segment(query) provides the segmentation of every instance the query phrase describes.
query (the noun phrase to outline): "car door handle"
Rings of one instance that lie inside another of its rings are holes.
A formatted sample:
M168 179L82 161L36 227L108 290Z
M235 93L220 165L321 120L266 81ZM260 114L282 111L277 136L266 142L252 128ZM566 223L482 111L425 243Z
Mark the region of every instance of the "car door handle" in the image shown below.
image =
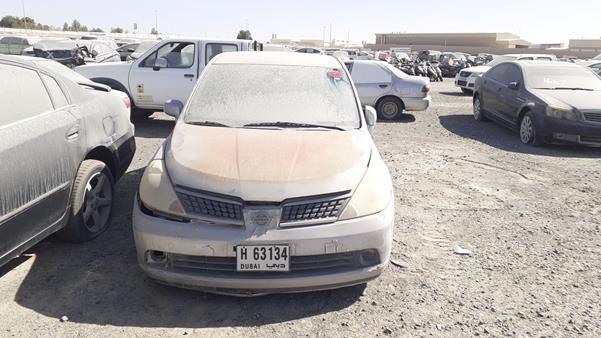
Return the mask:
M381 88L386 88L389 86L385 84L382 84L378 86Z
M66 134L66 138L67 140L71 140L77 138L79 135L79 125L74 125L76 126L71 127Z
M194 74L184 74L184 77L189 78L194 78Z

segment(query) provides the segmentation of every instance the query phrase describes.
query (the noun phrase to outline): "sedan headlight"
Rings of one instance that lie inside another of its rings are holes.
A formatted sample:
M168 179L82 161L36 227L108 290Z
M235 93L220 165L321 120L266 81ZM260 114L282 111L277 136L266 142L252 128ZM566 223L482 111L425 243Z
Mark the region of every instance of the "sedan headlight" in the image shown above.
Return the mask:
M346 220L375 214L385 209L391 201L393 194L392 183L388 169L378 153L375 152L366 173L340 217L340 220Z
M559 108L551 106L547 106L545 114L549 117L560 119L569 120L577 120L577 115L575 111L573 109Z
M170 217L171 216L178 219L187 217L183 207L177 197L167 173L163 159L153 159L147 167L140 182L139 195L140 200L145 207L160 216Z

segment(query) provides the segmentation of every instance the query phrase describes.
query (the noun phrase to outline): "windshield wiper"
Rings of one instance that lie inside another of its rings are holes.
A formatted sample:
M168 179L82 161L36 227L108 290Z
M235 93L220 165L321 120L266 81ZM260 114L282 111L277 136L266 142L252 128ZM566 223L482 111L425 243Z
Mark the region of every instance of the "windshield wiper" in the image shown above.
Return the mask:
M223 124L223 123L212 121L191 121L186 123L200 126L206 126L221 127L225 127L227 128L231 127L231 126Z
M594 91L594 89L588 88L570 87L547 87L543 88L536 88L534 89L547 90L567 90L584 91Z
M270 122L252 123L244 125L244 127L270 127L293 128L320 128L336 130L344 131L345 129L339 127L315 124L303 123L287 122L283 122L280 121L276 122Z

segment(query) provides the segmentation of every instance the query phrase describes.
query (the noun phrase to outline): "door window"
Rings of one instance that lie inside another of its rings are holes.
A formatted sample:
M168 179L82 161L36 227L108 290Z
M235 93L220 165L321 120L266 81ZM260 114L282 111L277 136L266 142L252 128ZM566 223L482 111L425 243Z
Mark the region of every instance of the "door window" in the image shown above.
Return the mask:
M487 72L486 73L486 77L487 77L495 81L501 82L502 84L504 75L505 71L506 72L508 65L503 64L495 67L494 67Z
M3 110L8 113L0 113L0 126L26 119L54 109L49 95L40 77L36 71L28 69L22 67L0 64L0 91L3 95Z
M41 74L43 80L47 87L51 97L54 104L54 108L57 109L69 105L66 97L64 93L58 84L55 79L45 74Z
M167 59L167 68L190 68L194 64L195 44L191 42L171 42L162 46L155 52L150 55L141 63L140 67L154 67L157 57Z
M520 69L517 66L513 65L506 65L508 66L503 76L503 80L501 82L506 85L507 85L512 82L514 82L521 83L522 77Z
M238 46L233 44L210 43L209 42L206 46L206 64L211 61L214 57L224 52L234 52L238 51Z
M391 82L391 76L390 72L374 63L354 63L352 69L351 75L355 83L365 84L376 83L387 83Z

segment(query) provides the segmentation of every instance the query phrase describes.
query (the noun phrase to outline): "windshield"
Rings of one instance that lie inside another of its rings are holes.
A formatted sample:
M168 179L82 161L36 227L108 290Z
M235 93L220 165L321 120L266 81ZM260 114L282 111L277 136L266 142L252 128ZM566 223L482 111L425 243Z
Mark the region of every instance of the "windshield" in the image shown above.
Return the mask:
M150 41L145 41L141 42L135 50L135 53L143 53L155 45L160 41L156 40L148 40Z
M497 56L490 62L485 65L488 66L493 67L503 62L516 60L518 58L514 56Z
M601 90L601 79L587 68L581 67L573 67L557 66L555 67L525 67L526 81L527 86L534 89L556 89L593 90L597 91Z
M406 78L410 76L404 72L388 63L384 62L378 62L379 66L385 66L383 67L390 71L399 78Z
M292 124L317 125L327 127L334 127L346 130L360 128L359 110L350 81L344 70L313 66L234 64L215 64L206 68L193 93L189 100L183 122L194 124L221 125L236 127L242 127L253 124L274 124L283 122Z

